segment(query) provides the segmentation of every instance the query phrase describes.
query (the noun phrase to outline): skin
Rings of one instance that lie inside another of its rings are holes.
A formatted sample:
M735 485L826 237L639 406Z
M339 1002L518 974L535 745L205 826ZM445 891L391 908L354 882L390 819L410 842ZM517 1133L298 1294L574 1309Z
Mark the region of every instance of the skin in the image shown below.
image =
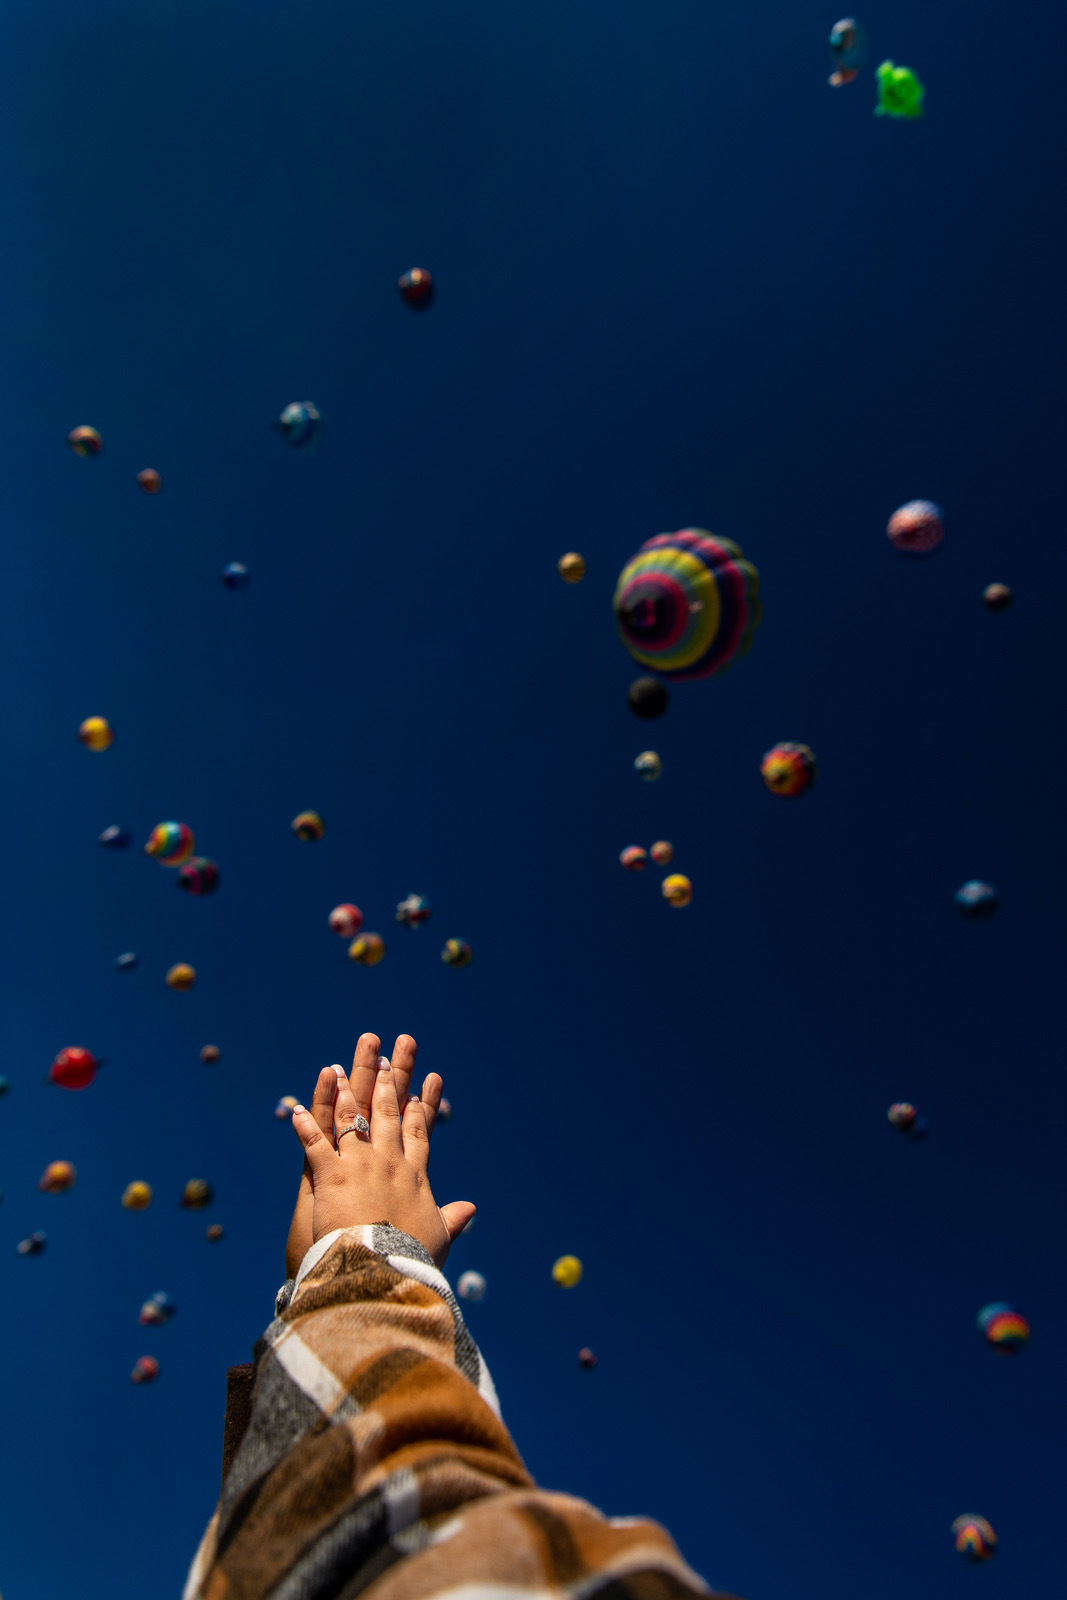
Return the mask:
M463 1200L438 1207L428 1180L429 1142L441 1100L443 1084L437 1073L424 1078L421 1095L408 1092L416 1063L417 1044L408 1034L397 1037L391 1062L382 1055L379 1037L367 1032L357 1042L350 1077L339 1067L324 1068L318 1077L310 1108L299 1105L293 1110L293 1127L304 1150L304 1166L286 1248L286 1274L293 1278L310 1244L336 1229L386 1221L420 1241L440 1268L447 1258L451 1244L475 1214L475 1204ZM370 1134L350 1133L338 1141L337 1132L352 1125L359 1113L370 1122Z

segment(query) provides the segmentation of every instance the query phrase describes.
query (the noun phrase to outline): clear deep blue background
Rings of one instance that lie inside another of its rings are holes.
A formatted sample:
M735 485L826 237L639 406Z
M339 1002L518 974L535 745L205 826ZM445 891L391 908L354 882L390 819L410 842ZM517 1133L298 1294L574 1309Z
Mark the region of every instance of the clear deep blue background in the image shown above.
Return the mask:
M1062 98L1063 14L1029 0L871 0L869 70L847 90L827 89L829 10L808 0L747 10L691 0L431 3L7 0L0 37L3 602L3 1062L13 1088L0 1108L4 1408L0 1580L6 1600L134 1600L176 1592L217 1491L225 1374L269 1320L300 1161L292 1132L271 1111L369 1030L414 1033L456 1108L433 1146L438 1198L475 1198L480 1219L448 1264L486 1273L489 1297L469 1313L520 1448L540 1482L664 1521L708 1580L760 1600L923 1600L1053 1593L1062 1579L1064 968ZM617 570L649 535L693 522L738 541L761 570L765 615L749 657L720 679L678 687L661 723L636 722L609 605ZM139 846L161 817L185 818L224 874L217 897L190 901ZM894 506L923 495L946 507L950 536L931 562L896 559L883 532ZM696 891L683 913L617 865L621 847L667 836ZM818 787L795 805L765 794L757 764L777 739L806 740L820 757ZM887 54L921 73L929 111L916 125L876 120L871 66ZM325 921L341 899L355 899L388 942L380 968L357 969ZM1032 1318L1033 1345L1014 1363L984 1348L973 1315L999 1297ZM965 1509L989 1516L1002 1540L996 1563L974 1573L952 1554L948 1524ZM268 425L285 403L309 396L330 420L313 457L287 451ZM90 1091L66 1095L42 1083L55 1050L77 1042L108 1058ZM967 925L950 897L969 876L1000 886L998 917ZM419 263L437 276L439 303L419 317L397 299L396 275ZM918 1102L933 1132L913 1147L884 1121L894 1098ZM410 889L433 898L431 926L406 935L391 914ZM139 1303L162 1287L181 1308L168 1328L139 1329ZM113 750L89 755L73 735L91 713L112 719ZM44 1163L62 1156L79 1169L72 1194L38 1194ZM103 431L102 457L77 461L63 441L83 421ZM181 1184L197 1174L217 1187L209 1213L180 1211ZM564 1250L586 1262L579 1290L555 1290L548 1269ZM297 843L288 821L307 806L327 819L320 845ZM475 946L469 970L446 971L437 952L450 934ZM156 1187L148 1213L123 1212L118 1196L138 1176ZM666 763L660 784L638 782L631 761L651 743ZM567 589L554 568L567 548L586 555L586 583ZM161 980L176 959L196 964L198 987L180 997ZM1016 589L1011 612L986 614L980 590L995 579ZM13 1246L33 1227L48 1230L47 1254L24 1261ZM95 844L111 821L134 830L124 857ZM127 1381L144 1351L163 1365L152 1389ZM231 558L252 569L246 594L218 582ZM133 481L146 464L164 475L155 500Z

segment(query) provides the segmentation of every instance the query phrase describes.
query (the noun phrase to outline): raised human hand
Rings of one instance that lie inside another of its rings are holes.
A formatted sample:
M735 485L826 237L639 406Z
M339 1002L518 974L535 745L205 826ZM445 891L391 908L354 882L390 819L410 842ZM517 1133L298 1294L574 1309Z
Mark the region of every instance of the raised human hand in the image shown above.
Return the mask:
M397 1038L392 1063L381 1057L379 1037L365 1033L357 1043L350 1080L339 1067L324 1069L319 1075L310 1110L300 1106L293 1113L293 1123L306 1155L286 1251L286 1276L294 1276L307 1249L319 1238L337 1228L385 1220L420 1240L440 1267L446 1259L451 1242L473 1217L476 1208L469 1202L455 1202L438 1209L427 1180L429 1143L444 1087L438 1074L427 1075L419 1098L408 1093L416 1058L416 1042L405 1034ZM339 1139L335 1135L354 1124L358 1115L370 1122L370 1133L353 1132Z

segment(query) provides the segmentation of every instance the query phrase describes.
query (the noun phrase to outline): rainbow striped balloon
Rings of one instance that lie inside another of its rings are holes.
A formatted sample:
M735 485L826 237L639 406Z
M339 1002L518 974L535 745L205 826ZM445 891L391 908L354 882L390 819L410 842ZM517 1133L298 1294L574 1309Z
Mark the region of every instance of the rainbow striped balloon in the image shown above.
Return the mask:
M956 1551L969 1562L980 1563L989 1560L996 1552L998 1540L995 1532L988 1520L978 1514L968 1513L956 1518L951 1526Z
M620 574L613 603L622 641L634 659L666 678L682 681L706 678L727 668L733 659L747 652L761 615L758 573L735 544L696 527L659 535L647 541Z
M992 1347L1003 1353L1014 1354L1028 1343L1030 1338L1030 1326L1026 1318L1005 1303L997 1302L984 1306L977 1316L978 1329Z

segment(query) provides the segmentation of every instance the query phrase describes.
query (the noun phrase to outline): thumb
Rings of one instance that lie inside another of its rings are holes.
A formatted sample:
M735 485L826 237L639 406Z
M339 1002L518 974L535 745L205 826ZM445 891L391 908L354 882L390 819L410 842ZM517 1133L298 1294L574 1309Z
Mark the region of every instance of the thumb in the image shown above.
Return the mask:
M472 1202L460 1201L446 1204L439 1209L450 1243L456 1239L476 1213L476 1207Z

